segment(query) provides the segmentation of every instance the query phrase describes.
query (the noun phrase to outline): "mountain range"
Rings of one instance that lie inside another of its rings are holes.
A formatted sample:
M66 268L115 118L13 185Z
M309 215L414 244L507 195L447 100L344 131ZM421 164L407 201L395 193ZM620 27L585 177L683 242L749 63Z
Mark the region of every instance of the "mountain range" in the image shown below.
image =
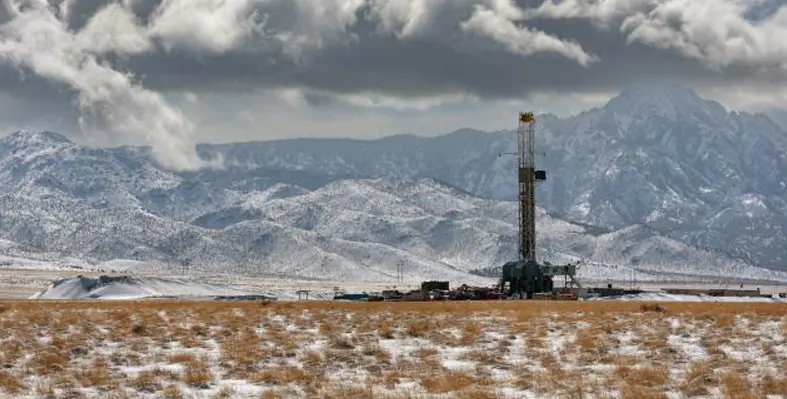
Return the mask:
M456 281L469 278L468 271L498 266L516 255L516 222L514 158L499 155L515 147L515 131L485 132L464 129L440 137L395 136L373 141L342 139L302 139L226 144L200 144L197 149L204 158L222 155L227 167L186 173L170 171L155 165L145 148L87 148L53 132L16 132L0 140L0 253L19 258L54 259L71 257L93 262L115 259L135 259L157 267L189 267L199 271L362 280L394 280L400 268L411 279L444 278ZM605 105L568 118L539 114L537 129L538 164L548 172L548 180L537 189L540 257L553 262L583 259L582 274L596 278L684 279L698 276L785 280L785 189L787 133L765 116L729 111L679 85L633 85Z

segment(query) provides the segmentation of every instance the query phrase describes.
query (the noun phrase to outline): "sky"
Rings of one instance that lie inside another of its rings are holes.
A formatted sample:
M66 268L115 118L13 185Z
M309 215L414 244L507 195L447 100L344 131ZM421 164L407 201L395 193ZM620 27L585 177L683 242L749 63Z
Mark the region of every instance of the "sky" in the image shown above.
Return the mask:
M627 86L645 80L668 80L690 87L734 110L781 112L787 105L787 5L779 0L220 0L0 0L0 133L24 128L53 130L95 145L148 144L169 167L186 169L200 167L193 143L278 139L292 137L343 137L372 138L401 133L436 135L467 127L485 130L511 129L520 110L570 115L603 104Z

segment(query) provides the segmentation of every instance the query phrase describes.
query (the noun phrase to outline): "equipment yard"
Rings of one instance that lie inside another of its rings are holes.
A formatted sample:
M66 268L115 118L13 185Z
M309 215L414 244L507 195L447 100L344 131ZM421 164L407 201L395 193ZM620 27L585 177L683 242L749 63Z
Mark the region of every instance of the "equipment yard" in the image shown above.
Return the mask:
M620 398L689 397L763 398L767 395L787 395L787 304L741 303L656 303L606 301L353 302L319 301L238 302L153 300L133 301L37 301L1 301L0 320L4 334L0 339L0 392L7 397L68 397L223 398L499 398L580 397L581 393Z

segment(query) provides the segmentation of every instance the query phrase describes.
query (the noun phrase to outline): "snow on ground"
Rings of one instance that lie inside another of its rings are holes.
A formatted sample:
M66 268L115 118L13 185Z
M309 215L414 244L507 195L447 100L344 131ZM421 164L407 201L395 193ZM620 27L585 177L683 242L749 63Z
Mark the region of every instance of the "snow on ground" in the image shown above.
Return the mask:
M12 257L0 255L0 269L18 269L41 270L57 270L74 269L74 268L61 263L59 264L54 262L37 260L22 258Z
M81 275L57 278L45 288L28 297L32 299L132 299L155 298L197 298L225 296L265 298L283 300L307 299L312 300L332 300L336 289L346 292L379 292L385 289L398 289L403 292L420 288L418 284L405 285L396 287L379 284L353 284L349 282L307 281L286 279L254 280L249 281L241 278L210 278L202 277L193 279L174 277L123 275ZM778 298L778 293L787 291L787 286L764 286L761 292L769 297L720 297L705 295L684 295L668 294L656 285L644 288L649 292L635 294L598 298L587 298L591 300L643 301L688 302L787 302L787 298ZM694 286L689 285L684 287L699 289L728 288L716 285ZM298 295L301 290L308 291L308 296Z
M129 271L141 266L145 266L151 263L131 260L118 259L114 260L97 263L91 263L78 258L67 257L63 257L52 255L53 260L43 255L41 259L35 259L4 255L0 254L0 270L4 269L25 270L44 270L53 271L76 270L110 272L118 272ZM0 248L2 248L3 241L0 239Z
M143 266L150 262L145 262L133 260L119 259L115 259L113 260L107 261L99 263L92 268L96 269L103 270L124 271L131 270Z
M522 302L406 303L328 304L316 302L278 302L154 301L50 302L45 308L31 301L0 303L0 324L5 332L0 338L0 395L23 398L52 397L315 398L548 398L583 397L648 398L786 397L787 393L787 342L787 305L726 303L710 304L665 303L660 309L626 301L540 302L534 307Z
M195 297L218 296L236 296L249 295L251 293L228 287L201 283L184 279L168 279L151 277L143 278L128 276L101 276L96 278L83 276L71 278L57 279L45 290L32 296L31 299L83 299L87 298L102 299L134 299L164 297Z
M667 302L762 302L787 303L787 298L771 297L745 297L698 295L671 294L663 292L646 292L644 293L606 297L588 298L592 301L599 300L640 301Z
M57 278L46 288L32 295L28 299L58 299L62 300L85 299L111 299L120 300L154 298L167 298L248 297L255 299L263 298L283 300L297 300L302 298L312 300L332 300L335 292L323 285L316 290L309 290L308 297L298 294L297 282L283 280L279 280L276 285L265 287L246 286L242 288L234 286L212 283L185 278L119 275L110 276L106 275L90 276L77 275L73 277ZM369 289L360 291L373 292Z

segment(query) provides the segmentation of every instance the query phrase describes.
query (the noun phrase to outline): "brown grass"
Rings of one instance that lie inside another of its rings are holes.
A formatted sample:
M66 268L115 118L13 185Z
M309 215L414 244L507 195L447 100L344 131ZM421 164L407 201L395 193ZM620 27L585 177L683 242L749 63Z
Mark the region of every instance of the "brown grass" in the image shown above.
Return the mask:
M714 371L709 362L705 361L694 361L689 367L684 380L680 386L681 390L686 394L690 396L704 395L708 394L708 388L716 384L717 380Z
M278 399L279 395L273 390L269 389L264 391L260 397L260 399Z
M153 393L160 389L161 385L157 376L153 371L142 371L133 379L130 385L137 390L141 392Z
M574 340L574 344L579 348L583 350L589 350L597 348L597 340L599 336L598 332L590 329L582 329L577 332Z
M472 385L474 381L473 376L465 372L449 372L447 373L434 375L423 377L421 380L421 384L429 393L440 393L453 392L458 390L462 390Z
M624 379L626 382L634 386L653 388L664 386L669 382L670 378L669 369L665 366L646 366L644 367L636 368L630 371Z
M475 322L467 322L462 326L461 335L460 339L459 344L463 346L469 346L474 344L482 335L484 330L484 326L479 323Z
M21 391L25 387L21 379L18 375L13 374L7 370L0 370L0 390L7 393L16 393Z
M645 387L634 385L625 382L620 390L620 399L662 399L667 398L666 394L663 392L656 391L652 389Z
M428 332L434 330L433 325L431 321L427 319L415 319L410 322L406 327L405 332L406 335L412 337L424 337Z
M473 388L468 390L457 393L454 397L458 399L500 399L504 397L502 395L490 390L481 389L477 388Z
M743 376L735 372L726 372L721 378L722 385L724 394L726 399L753 399L757 397L749 381Z
M72 397L86 396L85 388L144 393L157 397L191 397L224 378L245 380L266 390L262 395L286 397L305 393L309 397L369 397L392 398L419 397L423 392L461 398L496 398L495 389L505 387L560 397L663 397L666 390L678 388L688 395L701 395L716 389L731 399L787 394L787 379L778 375L765 375L768 365L782 365L781 343L758 333L757 324L766 321L786 323L787 305L739 303L670 303L665 305L624 302L568 302L530 301L399 303L281 302L255 303L152 300L119 302L59 301L8 301L0 303L0 323L6 336L0 338L0 396L21 393L46 397L56 389ZM686 356L667 342L671 334L698 339L710 356L707 361L686 365ZM735 361L720 348L764 351L762 357L746 362ZM159 369L125 374L121 368L156 364L179 365L182 373ZM471 367L463 371L452 371L442 366L447 354ZM669 366L685 367L685 375L672 379ZM400 340L397 351L387 352L385 340ZM493 370L509 370L512 376L496 381ZM397 389L397 383L417 382L413 391ZM561 350L553 351L554 335L565 339ZM220 388L218 397L232 397L228 388ZM677 330L670 327L672 317L680 321ZM622 352L623 345L636 348L631 352ZM206 357L217 349L218 359Z
M183 382L192 387L207 388L214 378L203 360L195 358L185 363L184 367Z
M304 383L310 381L312 375L307 371L300 368L289 366L279 366L266 368L256 373L252 374L251 379L252 381L277 385L286 385L292 383Z
M787 377L782 375L780 376L767 375L762 378L761 384L761 389L764 394L771 395L782 395L787 396Z
M166 387L162 393L163 398L170 399L179 399L183 398L183 395L181 390L177 385L171 384Z
M108 360L102 357L98 357L93 360L92 367L90 367L77 373L81 385L85 387L117 387L117 381L111 378Z
M182 364L187 364L193 362L197 360L196 356L192 353L186 352L177 352L179 353L174 353L170 355L169 360L171 363Z

